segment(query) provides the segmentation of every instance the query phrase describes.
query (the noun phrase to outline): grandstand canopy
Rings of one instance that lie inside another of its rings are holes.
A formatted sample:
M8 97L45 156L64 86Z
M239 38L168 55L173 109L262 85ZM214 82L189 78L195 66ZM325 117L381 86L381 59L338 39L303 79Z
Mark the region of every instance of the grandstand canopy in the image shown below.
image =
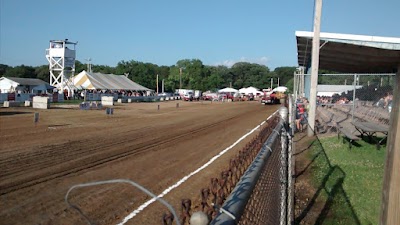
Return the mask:
M330 33L320 33L320 54L319 69L329 70L339 72L362 73L392 73L396 72L400 61L400 38L397 38L344 34ZM310 68L311 62L312 46L313 32L297 31L296 32L298 59L298 65L306 68Z
M105 74L99 73L90 73L84 70L72 78L74 85L75 86L80 89L87 89L92 90L96 89L105 90L121 90L142 91L151 91L151 89L145 87L132 81L124 75Z

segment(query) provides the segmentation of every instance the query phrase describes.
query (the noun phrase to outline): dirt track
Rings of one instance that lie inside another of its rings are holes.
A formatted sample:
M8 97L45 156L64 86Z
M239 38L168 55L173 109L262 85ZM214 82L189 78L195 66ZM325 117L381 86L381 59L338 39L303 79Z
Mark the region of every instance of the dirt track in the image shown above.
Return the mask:
M202 165L268 117L279 106L265 106L255 102L214 103L206 102L176 102L117 104L113 116L106 116L104 110L81 111L75 107L68 109L37 110L20 108L8 109L0 109L0 224L88 224L76 211L68 207L64 201L64 196L72 185L94 181L113 179L130 179L142 185L157 195L170 186ZM125 184L110 184L74 190L71 194L70 201L80 207L85 214L96 224L116 224L149 198L135 188ZM208 186L210 178L218 176L219 172L228 165L228 161L245 144L245 140L211 165L166 195L165 199L179 212L181 199L199 196L200 188ZM167 210L158 203L154 203L130 220L127 224L161 224L161 214ZM40 112L40 122L35 126L33 122L33 112ZM160 105L159 112L156 105Z

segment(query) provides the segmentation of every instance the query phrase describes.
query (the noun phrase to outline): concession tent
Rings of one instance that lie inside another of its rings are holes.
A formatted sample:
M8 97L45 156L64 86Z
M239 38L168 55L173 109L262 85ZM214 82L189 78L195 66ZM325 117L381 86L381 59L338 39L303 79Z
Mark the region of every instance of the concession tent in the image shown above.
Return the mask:
M132 81L124 75L105 74L99 73L91 73L84 70L72 78L73 83L75 87L82 89L95 90L121 90L144 91L151 91L151 89L145 87Z
M255 96L265 94L261 91L258 90L260 89L251 86L247 88L243 88L239 89L239 92L242 94L248 95L249 94L253 94Z
M240 92L236 89L227 87L219 90L217 91L220 93L235 93Z
M280 86L275 88L271 91L282 92L286 92L288 88L283 86Z

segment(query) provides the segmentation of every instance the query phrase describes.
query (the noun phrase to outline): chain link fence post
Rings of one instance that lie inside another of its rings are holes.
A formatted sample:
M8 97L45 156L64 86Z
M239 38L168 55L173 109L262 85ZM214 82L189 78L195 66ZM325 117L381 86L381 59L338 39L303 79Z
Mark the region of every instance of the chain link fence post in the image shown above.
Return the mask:
M290 95L288 100L289 102L288 107L289 105L289 122L288 143L288 156L287 160L288 170L287 176L288 184L288 189L287 210L288 210L287 215L287 225L293 224L292 223L293 220L294 222L294 188L293 186L294 182L293 177L294 173L293 168L294 170L294 160L292 159L293 151L293 141L295 125L295 112L296 108L294 104L293 97L294 96Z
M287 221L287 183L288 185L287 178L288 178L287 173L288 172L287 165L287 142L288 114L288 110L286 107L282 107L279 109L279 113L281 118L282 125L283 125L280 132L281 143L280 162L280 185L281 201L280 220L280 224L282 225L286 225Z

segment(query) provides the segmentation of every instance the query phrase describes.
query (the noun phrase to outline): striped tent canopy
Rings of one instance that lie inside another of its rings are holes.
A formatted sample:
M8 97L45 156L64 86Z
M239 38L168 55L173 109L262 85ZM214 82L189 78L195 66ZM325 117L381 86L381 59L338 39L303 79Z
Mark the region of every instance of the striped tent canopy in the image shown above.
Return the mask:
M84 70L72 78L75 87L82 89L95 90L93 89L102 90L123 90L146 91L150 91L152 90L134 82L125 76L123 75L106 74L98 73L90 73Z

